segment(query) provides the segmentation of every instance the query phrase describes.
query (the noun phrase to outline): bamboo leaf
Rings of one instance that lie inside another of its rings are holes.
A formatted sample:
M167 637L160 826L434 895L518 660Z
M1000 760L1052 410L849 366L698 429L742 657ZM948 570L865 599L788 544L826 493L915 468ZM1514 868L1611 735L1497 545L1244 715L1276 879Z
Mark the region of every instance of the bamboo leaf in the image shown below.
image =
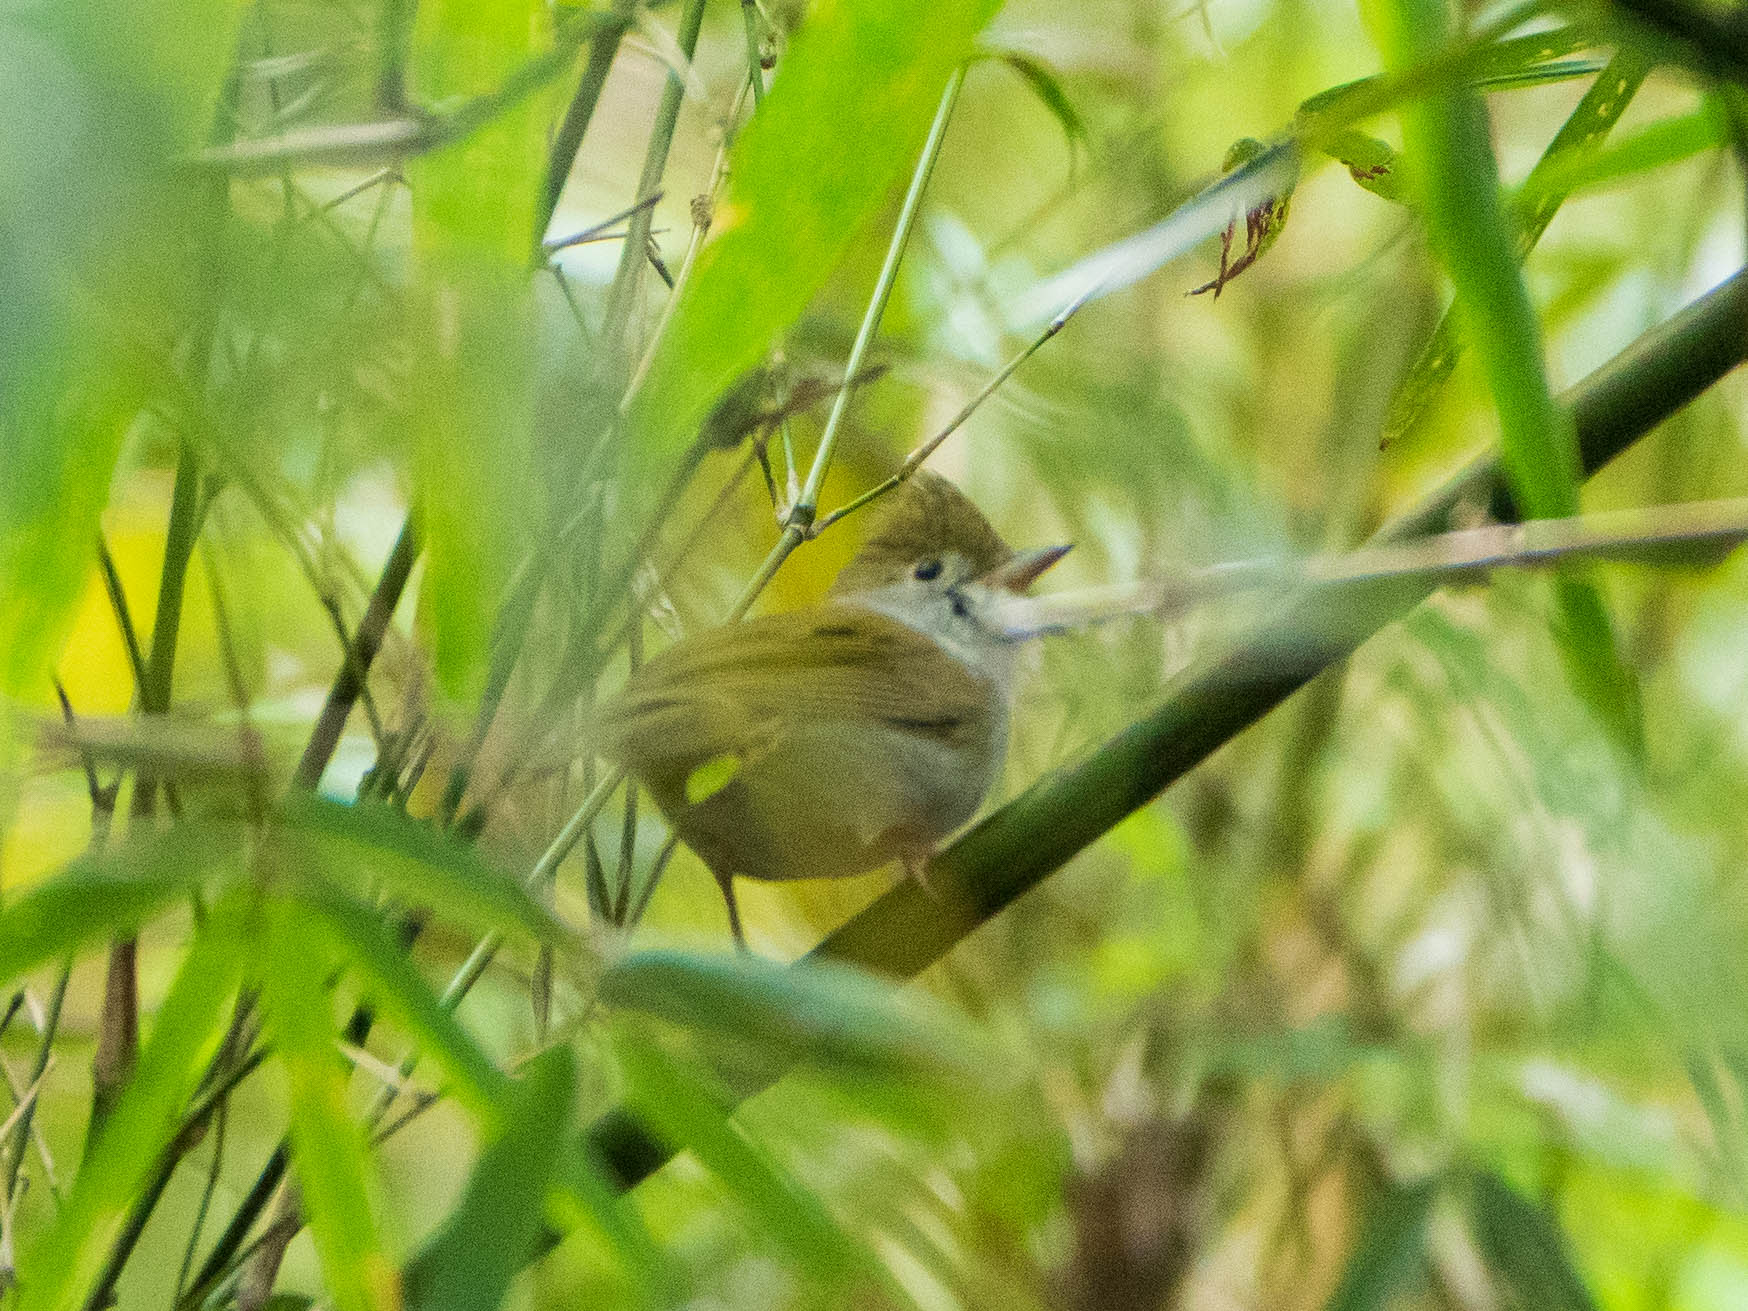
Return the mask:
M1547 147L1511 205L1510 218L1516 228L1517 259L1522 262L1541 237L1574 184L1562 180L1574 166L1590 158L1630 104L1651 64L1639 53L1624 49L1598 76ZM1398 387L1385 420L1382 441L1386 446L1402 437L1420 420L1451 376L1463 350L1453 307L1441 320L1426 348Z
M290 1138L303 1207L322 1265L325 1286L339 1311L392 1311L400 1305L396 1277L380 1239L370 1203L365 1173L371 1157L362 1125L351 1115L347 1102L347 1071L338 1054L323 954L311 950L311 941L322 936L304 909L283 900L264 906L265 930L257 973L268 1034L289 1078Z
M1424 1269L1426 1228L1431 1209L1439 1193L1439 1182L1435 1177L1410 1185L1392 1185L1370 1205L1362 1232L1337 1287L1326 1306L1326 1311L1380 1311L1391 1304L1393 1296L1420 1276Z
M182 6L109 6L70 0L21 19L9 11L0 52L0 211L8 216L6 238L0 242L0 286L6 287L6 330L0 337L0 606L0 695L49 701L49 668L59 651L94 557L98 523L124 436L153 385L155 351L167 349L176 314L189 308L199 281L185 248L204 234L210 193L187 187L165 163L202 133L235 31L236 0L198 0ZM97 201L99 194L127 198L124 205ZM74 130L89 122L105 124L103 131Z
M1507 1306L1518 1311L1594 1311L1596 1303L1572 1262L1568 1245L1555 1219L1543 1208L1528 1201L1492 1171L1482 1171L1471 1182L1469 1209L1471 1232Z
M211 877L237 850L241 837L234 831L183 825L100 852L86 853L0 911L0 980L13 978L50 961L61 960L90 943L128 934Z
M951 72L971 51L973 38L998 7L994 0L846 0L817 10L796 35L771 90L736 145L729 193L629 418L634 447L660 465L675 460L717 398L763 358L779 334L796 319L838 264L854 235L872 218L921 141Z
M1539 180L1533 172L1521 193L1527 200L1544 191L1565 195L1628 180L1724 146L1728 141L1728 122L1716 99L1709 97L1697 111L1660 120L1624 137L1613 146L1581 154L1566 154L1550 160L1548 170Z
M19 1265L20 1311L60 1311L81 1306L90 1292L139 1192L180 1128L181 1113L217 1052L230 1020L229 1004L243 971L245 901L239 892L215 906L190 948L156 1016L133 1075L87 1153L63 1209L40 1241L25 1252Z
M452 1081L450 1090L490 1131L500 1125L512 1085L432 991L400 945L393 940L374 913L339 894L305 899L310 925L349 964L362 975L365 989L373 1003L414 1037L423 1056L433 1061Z
M545 162L544 138L549 109L540 95L493 101L518 74L537 66L536 41L549 31L548 8L534 0L429 0L417 7L413 64L422 98L432 102L472 95L486 105L480 126L444 147L409 160L414 250L421 278L415 296L420 350L412 395L416 412L418 497L427 562L419 606L430 627L437 674L446 692L460 700L476 695L485 676L492 617L529 539L529 507L542 503L534 467L532 354L524 347L536 334L528 267L542 234L535 231ZM554 68L565 66L575 49L575 41L556 47Z
M1475 93L1454 89L1410 106L1404 113L1405 141L1419 165L1418 193L1424 226L1452 281L1464 332L1475 343L1499 419L1501 464L1516 504L1527 517L1563 517L1577 513L1580 461L1572 421L1555 403L1546 378L1539 323L1519 270L1522 252L1500 199L1498 175L1484 109ZM1620 655L1601 598L1590 584L1571 576L1556 580L1557 632L1570 676L1602 723L1631 755L1643 754L1643 729L1637 680ZM1395 63L1406 67L1436 51L1449 24L1445 0L1395 0L1378 8L1383 44ZM1634 55L1622 54L1617 72L1599 77L1594 117L1611 123L1646 72ZM1573 141L1594 141L1594 123L1573 126ZM1543 223L1556 202L1544 201Z
M697 1074L647 1041L625 1034L616 1046L627 1081L627 1102L644 1124L675 1151L689 1150L772 1239L789 1253L800 1269L822 1283L843 1285L875 1267L869 1255L845 1231L811 1192L794 1182L728 1118L722 1092L706 1084Z
M543 1052L530 1063L510 1099L503 1132L485 1147L457 1206L408 1267L405 1277L406 1305L413 1311L488 1311L501 1303L513 1278L532 1253L539 1231L548 1185L556 1172L554 1144L569 1134L577 1074L570 1049L558 1046Z
M1090 143L1090 135L1084 120L1067 95L1054 71L1043 61L1024 51L1008 48L990 48L984 56L1004 63L1021 77L1061 126L1071 150L1086 146Z
M962 1078L978 1077L989 1068L974 1035L939 1011L921 1007L916 997L902 997L883 981L850 968L823 961L787 967L746 955L706 956L654 951L636 954L612 967L601 980L599 995L603 1002L652 1015L689 1029L731 1038L739 1052L780 1067L804 1060L871 1073L951 1075Z
M586 1224L601 1234L619 1260L620 1268L644 1305L670 1304L678 1298L671 1263L657 1244L635 1208L622 1198L604 1174L604 1165L583 1136L574 1132L567 1134L558 1152L553 1195L549 1202L549 1213L560 1230L568 1233Z
M511 879L485 862L474 850L389 807L369 804L347 805L307 794L288 798L282 813L288 833L317 845L317 867L356 894L367 891L372 878L408 903L428 907L444 919L477 931L495 930L566 948L572 941L565 927Z

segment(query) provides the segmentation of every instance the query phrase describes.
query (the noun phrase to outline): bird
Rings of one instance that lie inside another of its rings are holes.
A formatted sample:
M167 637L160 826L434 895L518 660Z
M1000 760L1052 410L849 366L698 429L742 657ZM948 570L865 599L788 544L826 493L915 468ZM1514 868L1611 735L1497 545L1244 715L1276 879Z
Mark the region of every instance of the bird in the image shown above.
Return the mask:
M876 529L840 572L821 603L685 636L630 673L623 687L598 709L594 748L646 787L674 831L708 867L721 889L735 943L746 948L733 882L736 876L773 881L851 876L897 860L917 879L939 842L973 817L995 778L1006 750L1018 641L995 617L1001 597L1022 593L1068 551L1067 545L1014 551L968 498L945 478L922 470L898 485Z

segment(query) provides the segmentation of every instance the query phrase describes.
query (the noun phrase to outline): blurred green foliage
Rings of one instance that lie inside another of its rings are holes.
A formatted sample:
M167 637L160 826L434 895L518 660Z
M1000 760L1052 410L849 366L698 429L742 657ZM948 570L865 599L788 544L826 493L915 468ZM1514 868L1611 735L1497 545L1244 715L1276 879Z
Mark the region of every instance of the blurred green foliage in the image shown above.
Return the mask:
M1563 392L1743 264L1740 65L1723 29L1689 5L1533 5L1485 13L1439 0L925 3L564 4L298 0L186 5L24 1L0 9L0 930L0 1299L24 1308L414 1307L1734 1307L1748 1300L1748 736L1748 565L1496 577L1421 604L1155 800L1115 749L1090 773L1130 817L987 922L920 894L891 903L928 919L902 942L882 910L854 921L867 971L795 958L879 897L894 875L741 890L757 958L732 957L707 873L588 752L589 707L649 648L722 620L763 565L770 609L816 600L864 530L862 513L774 556L949 75L966 70L897 283L824 477L823 513L875 485L944 425L1078 292L1083 306L932 456L1016 543L1075 540L1063 585L1152 577L1179 566L1351 548L1479 451L1499 449L1516 505L1540 516L1748 491L1737 380L1725 380L1581 486ZM1129 619L1044 642L1027 666L998 807L1132 725L1274 606L1235 600L1166 625ZM887 980L939 933L962 941L908 993ZM1003 811L1000 840L1055 851L1023 800ZM734 437L699 428L732 391Z

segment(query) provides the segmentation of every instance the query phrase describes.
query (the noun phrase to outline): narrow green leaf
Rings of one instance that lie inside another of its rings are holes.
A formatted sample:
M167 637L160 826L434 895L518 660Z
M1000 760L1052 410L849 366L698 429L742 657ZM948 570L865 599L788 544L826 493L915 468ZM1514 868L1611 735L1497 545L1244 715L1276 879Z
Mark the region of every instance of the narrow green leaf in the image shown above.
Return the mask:
M1485 111L1476 93L1465 88L1451 88L1404 108L1405 142L1416 163L1416 194L1428 235L1455 287L1458 311L1481 356L1481 364L1500 417L1502 467L1522 510L1534 518L1576 514L1579 464L1570 422L1555 406L1545 377L1539 325L1517 267L1515 240L1502 204ZM1388 59L1397 68L1407 68L1434 55L1449 40L1450 18L1445 0L1390 0L1370 6Z
M310 948L321 935L305 910L289 902L275 901L263 907L266 930L257 969L267 1035L287 1073L290 1099L290 1138L303 1207L322 1265L324 1284L339 1311L392 1311L400 1303L395 1272L382 1246L368 1196L366 1172L371 1157L363 1127L351 1114L347 1102L347 1070L338 1053L330 997L325 983L326 957Z
M1419 1277L1424 1269L1426 1228L1430 1212L1439 1192L1439 1182L1436 1178L1405 1186L1392 1186L1369 1207L1367 1220L1338 1285L1327 1305L1327 1311L1383 1311L1397 1292Z
M1008 48L990 48L984 56L998 60L1014 70L1027 84L1060 125L1071 149L1087 146L1091 138L1084 120L1067 95L1054 71L1039 58L1024 51Z
M0 981L8 980L51 961L63 959L90 943L130 933L205 881L235 853L240 839L235 831L182 825L99 852L86 853L0 911Z
M686 1028L732 1039L741 1056L755 1056L780 1068L801 1060L893 1075L929 1074L976 1078L988 1073L987 1054L974 1034L913 994L900 994L884 981L842 965L804 961L788 967L747 955L710 956L656 951L635 954L612 967L602 978L598 995L604 1003L653 1015Z
M486 670L492 617L529 539L529 507L541 501L533 463L533 359L534 311L528 276L545 161L544 143L549 111L545 94L505 103L489 99L529 64L551 30L548 7L537 0L429 0L417 6L412 63L422 101L437 104L463 96L487 96L490 119L457 141L408 162L413 241L420 279L413 296L420 338L415 383L418 494L427 565L419 606L431 629L437 675L445 691L461 700L477 694Z
M604 1175L602 1164L589 1149L589 1139L581 1133L569 1133L561 1145L548 1212L556 1228L565 1234L588 1224L604 1238L629 1281L645 1305L672 1302L678 1294L671 1264L647 1229L634 1206L619 1195Z
M1527 179L1522 193L1527 199L1544 190L1564 195L1629 180L1728 144L1728 121L1715 98L1708 98L1699 109L1687 114L1663 119L1627 136L1605 150L1561 156L1557 161L1551 160L1545 177Z
M789 1252L801 1270L823 1283L844 1284L875 1267L869 1254L846 1233L818 1199L788 1176L729 1119L722 1094L707 1086L694 1072L647 1041L623 1034L617 1048L627 1081L626 1104L646 1127L676 1151L689 1150L771 1239Z
M347 805L304 793L288 799L281 814L289 834L311 840L319 849L318 866L324 875L354 892L366 891L372 878L410 904L428 907L442 918L475 931L497 930L564 948L572 943L567 929L517 883L485 862L475 850L390 807L369 804Z
M1535 85L1547 79L1539 67L1596 44L1595 34L1584 24L1572 24L1522 36L1510 37L1464 50L1452 47L1425 63L1387 76L1370 76L1332 87L1303 100L1295 116L1301 132L1335 130L1458 80L1499 89ZM1574 76L1571 63L1556 69L1555 81Z
M971 51L973 38L999 6L995 0L842 0L816 9L796 36L763 106L736 143L729 192L629 419L634 448L659 465L674 460L719 395L758 362L834 271L855 234L874 216L901 170L912 161L951 72Z
M1631 49L1622 52L1600 73L1545 150L1510 207L1510 219L1515 226L1517 258L1521 264L1539 240L1573 185L1560 179L1576 163L1589 159L1631 102L1649 70L1650 63ZM1401 438L1421 419L1450 377L1463 351L1453 307L1443 318L1411 370L1398 387L1383 427L1382 442L1387 445Z
M371 911L337 894L305 898L311 928L318 928L338 954L362 976L364 988L375 1006L414 1037L422 1055L435 1063L452 1082L448 1091L477 1116L488 1132L498 1128L512 1087L509 1081L437 997L406 954Z
M69 1196L54 1224L19 1261L20 1311L69 1311L83 1305L145 1181L180 1128L180 1115L219 1049L230 1019L230 1003L240 979L244 952L242 928L247 907L239 892L215 905L193 943L153 1023L134 1074L87 1153Z
M1469 1202L1471 1231L1506 1306L1514 1311L1594 1311L1596 1304L1572 1262L1568 1244L1555 1219L1543 1208L1524 1198L1495 1173L1484 1170L1472 1180Z
M1484 108L1473 91L1454 89L1414 104L1404 111L1405 140L1416 165L1423 224L1455 287L1455 307L1467 338L1474 343L1499 417L1501 465L1517 506L1526 517L1562 517L1577 513L1580 461L1572 418L1555 403L1545 373L1540 327L1519 269L1523 250L1505 212ZM1556 628L1576 687L1622 747L1636 758L1644 753L1637 681L1620 656L1601 600L1589 583L1563 576L1554 588L1561 619ZM1393 62L1404 67L1428 56L1442 44L1450 22L1445 0L1391 0L1374 6L1385 49ZM1646 73L1643 62L1624 52L1591 90L1599 96L1597 121L1611 123ZM1597 138L1596 123L1569 124L1574 149ZM1557 202L1549 198L1529 220L1546 222Z
M0 242L0 285L6 289L6 322L0 330L0 657L0 695L48 702L49 675L91 568L99 519L124 436L150 390L157 350L169 351L177 314L192 305L205 265L189 248L201 235L213 193L190 187L167 164L209 128L208 116L234 40L236 0L198 0L176 5L101 5L71 1L22 14L10 7L0 48L0 85L6 92L0 123L0 213L7 214L7 238ZM77 124L103 124L102 131L70 130ZM99 196L128 197L125 204L106 203Z
M488 1311L501 1303L514 1276L530 1258L539 1233L548 1184L555 1174L556 1144L570 1134L576 1078L574 1060L568 1047L555 1047L538 1055L516 1086L503 1132L485 1147L458 1205L410 1264L405 1275L406 1306L412 1311Z

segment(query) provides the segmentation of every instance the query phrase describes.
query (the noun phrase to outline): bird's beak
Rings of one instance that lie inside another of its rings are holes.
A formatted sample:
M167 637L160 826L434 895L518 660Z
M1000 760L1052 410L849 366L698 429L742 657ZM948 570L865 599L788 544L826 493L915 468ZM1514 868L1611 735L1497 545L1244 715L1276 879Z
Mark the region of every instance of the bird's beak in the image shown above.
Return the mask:
M980 581L989 587L1003 589L1016 593L1022 593L1045 572L1070 551L1072 545L1058 545L1018 551L1009 559L985 575Z

